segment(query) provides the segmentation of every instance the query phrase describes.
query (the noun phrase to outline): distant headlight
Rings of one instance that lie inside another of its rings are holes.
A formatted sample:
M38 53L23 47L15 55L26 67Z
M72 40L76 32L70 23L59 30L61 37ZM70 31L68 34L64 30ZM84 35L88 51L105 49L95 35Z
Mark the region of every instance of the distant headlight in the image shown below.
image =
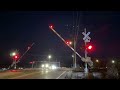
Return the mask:
M43 69L44 65L43 63L41 67L42 67Z
M48 64L45 65L47 69L49 66Z
M56 66L54 65L52 65L52 69L56 69Z

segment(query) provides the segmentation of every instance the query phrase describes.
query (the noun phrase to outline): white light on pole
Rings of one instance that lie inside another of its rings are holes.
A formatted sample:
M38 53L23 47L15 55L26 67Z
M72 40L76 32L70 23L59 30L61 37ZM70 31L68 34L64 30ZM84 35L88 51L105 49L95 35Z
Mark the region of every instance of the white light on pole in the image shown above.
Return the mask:
M14 52L13 51L12 56L15 56L17 54Z
M74 58L74 55L71 56Z
M49 55L48 58L51 59L51 55Z
M113 61L112 59L112 63L115 63L114 59Z
M50 55L48 55L49 62L50 64L50 59L53 57Z
M96 60L97 64L99 61L100 60Z

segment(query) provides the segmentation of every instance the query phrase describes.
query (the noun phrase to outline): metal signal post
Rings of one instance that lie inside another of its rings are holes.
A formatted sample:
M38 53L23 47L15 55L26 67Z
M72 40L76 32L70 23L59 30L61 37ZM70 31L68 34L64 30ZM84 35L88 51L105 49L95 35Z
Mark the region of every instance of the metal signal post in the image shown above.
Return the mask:
M86 33L86 27L83 33L82 31L82 33L84 36L83 41L84 39L85 45L85 58L87 62L87 58L89 58L87 56L87 52L88 54L86 46L87 42L90 42L90 38L91 39L88 35L90 34L90 32ZM85 63L85 69L84 70L87 75L88 72L88 68L87 63L86 61Z

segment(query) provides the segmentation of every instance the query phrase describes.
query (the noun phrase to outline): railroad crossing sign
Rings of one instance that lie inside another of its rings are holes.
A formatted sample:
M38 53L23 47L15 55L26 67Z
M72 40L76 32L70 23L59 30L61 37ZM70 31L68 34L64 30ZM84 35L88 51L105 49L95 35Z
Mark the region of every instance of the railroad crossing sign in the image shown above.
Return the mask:
M90 32L86 33L86 32L87 31L81 33L84 35L83 41L84 40L86 42L90 42L90 38L91 40L90 36L89 38Z

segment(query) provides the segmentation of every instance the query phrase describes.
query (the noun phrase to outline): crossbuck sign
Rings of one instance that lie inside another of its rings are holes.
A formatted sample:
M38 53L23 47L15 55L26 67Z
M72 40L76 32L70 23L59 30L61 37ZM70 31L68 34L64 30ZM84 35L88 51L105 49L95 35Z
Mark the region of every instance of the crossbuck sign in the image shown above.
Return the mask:
M82 33L84 36L83 40L86 42L90 42L90 39L92 38L89 37L90 33L89 31L86 35L86 32L82 32Z

